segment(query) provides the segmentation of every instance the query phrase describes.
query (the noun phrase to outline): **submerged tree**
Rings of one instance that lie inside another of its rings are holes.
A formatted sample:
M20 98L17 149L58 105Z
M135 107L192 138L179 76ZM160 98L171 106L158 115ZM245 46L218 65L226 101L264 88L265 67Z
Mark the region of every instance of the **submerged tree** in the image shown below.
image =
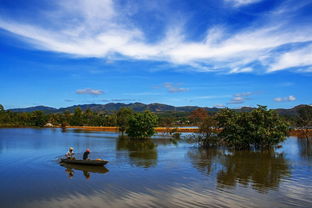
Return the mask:
M272 110L267 110L266 106L259 106L258 108L250 112L238 113L232 110L226 109L223 110L217 114L216 119L218 122L218 126L222 131L217 135L230 146L239 149L245 149L254 148L256 149L269 148L285 140L288 133L289 124L280 117L276 112Z
M298 109L297 124L299 126L302 128L300 137L303 137L307 139L311 138L312 136L311 130L310 130L312 126L312 106L310 106L306 105Z
M129 120L131 116L133 113L133 111L129 108L121 108L117 113L117 126L119 127L119 131L124 135L124 133L128 127L129 123Z
M149 111L145 111L144 113L135 113L131 115L128 123L129 125L126 131L127 135L131 138L140 138L138 139L148 138L152 136L155 133L154 128L155 126L156 128L158 118L156 115Z

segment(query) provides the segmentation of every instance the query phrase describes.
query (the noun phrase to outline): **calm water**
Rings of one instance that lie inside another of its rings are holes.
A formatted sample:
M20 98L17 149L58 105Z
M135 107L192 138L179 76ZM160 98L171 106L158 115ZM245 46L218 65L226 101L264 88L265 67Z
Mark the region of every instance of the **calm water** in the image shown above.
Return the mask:
M287 139L282 148L274 152L250 152L246 151L230 152L220 149L200 150L192 144L172 142L169 138L159 136L143 143L132 142L125 139L119 139L117 134L101 132L82 132L70 130L63 132L59 129L0 129L0 201L1 207L13 208L18 207L54 207L202 207L312 207L312 141L292 137ZM91 158L103 158L111 161L105 168L98 168L75 166L60 166L57 161L67 150L69 146L74 146L78 158L87 147L91 149Z

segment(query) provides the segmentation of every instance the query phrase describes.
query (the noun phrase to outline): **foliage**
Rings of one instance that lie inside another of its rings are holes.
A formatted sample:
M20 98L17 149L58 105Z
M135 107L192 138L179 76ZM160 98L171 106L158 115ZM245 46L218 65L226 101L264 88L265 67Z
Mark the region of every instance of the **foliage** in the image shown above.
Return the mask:
M211 146L217 145L218 141L217 134L217 130L216 125L217 127L217 122L214 116L207 116L201 123L199 127L199 133L201 134L198 138L198 139L202 146L206 147Z
M77 126L82 126L83 124L82 115L82 111L80 107L77 107L74 112L74 114L72 118L72 125Z
M155 132L154 133L154 128L157 124L158 117L156 115L149 111L145 111L144 113L136 113L132 114L130 118L128 123L129 125L126 131L127 135L131 138L137 138L141 139L144 138L148 138L152 136Z
M32 118L31 118L33 122L33 125L39 127L43 127L47 122L47 118L42 111L34 111L32 114Z
M205 120L208 116L208 114L207 110L206 110L203 108L199 108L191 112L191 115L189 116L190 120L194 123L192 124L197 124Z
M121 108L117 113L117 125L119 128L119 130L122 134L122 136L128 127L129 119L133 113L133 111L131 109L127 108Z
M299 109L298 110L297 123L298 126L302 127L302 129L300 137L303 137L308 139L311 138L311 134L312 120L312 106L306 106L308 105L304 106Z
M218 127L222 130L218 135L226 144L237 149L247 149L254 148L256 149L269 148L285 140L286 136L287 136L289 124L285 121L273 110L269 110L264 106L258 106L258 108L250 112L246 112L238 113L232 110L226 109L222 110L217 114L216 119L218 122Z

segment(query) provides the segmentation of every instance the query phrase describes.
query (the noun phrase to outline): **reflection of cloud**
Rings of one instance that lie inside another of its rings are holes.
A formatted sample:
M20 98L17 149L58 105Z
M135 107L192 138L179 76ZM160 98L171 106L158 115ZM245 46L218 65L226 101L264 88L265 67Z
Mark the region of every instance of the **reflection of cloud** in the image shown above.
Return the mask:
M190 89L184 88L183 88L175 86L171 83L167 82L168 83L164 83L163 85L168 91L168 92L172 93L185 92L189 90Z
M96 95L100 95L104 93L102 90L99 90L88 88L84 89L80 89L76 90L76 93L79 94L85 94Z
M291 102L296 100L296 97L291 95L290 96L284 97L278 97L274 98L274 101L277 102Z
M213 187L209 187L201 188L203 184L193 184L191 183L178 185L171 187L166 186L161 189L152 188L148 188L143 192L138 192L124 189L120 187L107 191L95 191L88 195L77 193L69 194L62 196L34 201L29 201L22 205L27 208L36 207L54 208L55 207L87 207L102 208L103 204L107 207L113 207L126 208L131 207L135 208L158 207L179 207L183 208L192 207L255 207L255 205L261 205L261 207L273 207L273 203L275 207L283 207L284 201L282 200L274 200L274 204L271 200L263 200L263 195L253 192L248 189L239 189L239 192L234 193L231 191L217 190Z

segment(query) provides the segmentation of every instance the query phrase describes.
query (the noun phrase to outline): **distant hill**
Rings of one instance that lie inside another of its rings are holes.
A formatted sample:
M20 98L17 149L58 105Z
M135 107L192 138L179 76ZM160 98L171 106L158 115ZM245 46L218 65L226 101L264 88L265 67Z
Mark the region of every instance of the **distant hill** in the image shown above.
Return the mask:
M58 109L50 107L44 106L36 106L32 107L23 108L7 109L13 112L26 112L41 111L48 113L50 113L57 112L58 110Z
M180 112L191 112L196 109L201 107L195 106L185 106L177 107L169 105L157 103L147 104L137 102L135 103L126 104L124 103L119 103L97 104L91 104L75 105L68 107L62 108L58 108L60 109L44 106L37 106L25 108L21 108L9 109L10 111L15 112L25 112L42 111L46 113L61 113L67 111L74 112L75 108L80 107L84 111L88 109L95 112L109 112L116 111L123 107L127 107L132 109L137 112L141 112L147 110L154 112L175 112L173 111ZM293 108L287 109L275 109L281 115L286 115L293 116L297 114L297 110L305 106L306 105L298 105ZM235 109L235 111L242 112L248 112L256 108L247 107L243 107L239 109ZM210 112L216 112L220 110L220 108L211 108L205 107L206 110Z

